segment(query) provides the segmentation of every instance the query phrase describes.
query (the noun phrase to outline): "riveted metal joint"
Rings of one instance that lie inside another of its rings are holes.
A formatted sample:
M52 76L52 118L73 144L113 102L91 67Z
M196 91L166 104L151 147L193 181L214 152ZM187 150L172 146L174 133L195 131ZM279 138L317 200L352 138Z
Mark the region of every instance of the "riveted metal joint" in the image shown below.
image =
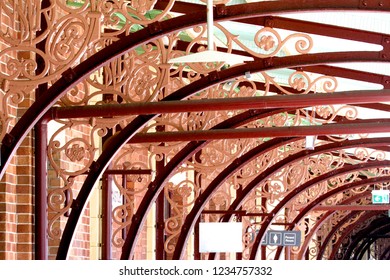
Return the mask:
M209 73L208 78L209 76L209 81L212 82L216 81L220 79L219 74L217 71L213 71Z
M157 222L155 226L157 229L164 229L165 225L165 223L163 222Z
M69 83L73 82L77 75L76 74L76 73L73 68L70 68L64 72L63 73L62 75L66 82Z
M240 166L242 164L242 160L240 158L236 158L234 161L234 165L236 166Z
M9 147L14 143L15 139L16 138L12 135L8 133L4 136L2 143L4 146Z
M267 17L265 20L265 27L268 27L273 28L275 24L274 19L272 16L271 17Z
M90 171L93 172L97 172L99 170L100 166L100 164L95 161L93 161L90 167Z
M383 76L382 80L382 84L385 90L386 89L390 89L390 76Z
M216 5L216 13L215 15L216 17L220 17L227 16L228 11L226 6L223 4L218 4L220 5Z
M77 199L73 199L71 206L71 209L76 210L76 209L80 209L81 205L79 201Z
M390 58L390 37L388 36L384 36L382 40L382 43L383 49L381 53L382 54L382 58L386 59Z
M148 25L148 27L147 27L150 34L151 35L155 35L162 32L163 29L160 22L156 21L158 22L151 23L153 24Z
M363 9L368 8L374 8L381 7L379 8L386 7L390 7L390 5L389 1L383 0L361 0L359 4L359 8Z
M249 111L249 115L252 117L257 116L261 111L262 110L256 109L250 109Z
M273 64L273 59L271 58L267 58L265 59L264 60L264 66L267 67L272 67L274 63Z
M151 190L155 190L157 187L158 186L154 183L152 183L149 185L149 189Z
M139 215L134 215L132 218L132 222L137 223L140 219Z

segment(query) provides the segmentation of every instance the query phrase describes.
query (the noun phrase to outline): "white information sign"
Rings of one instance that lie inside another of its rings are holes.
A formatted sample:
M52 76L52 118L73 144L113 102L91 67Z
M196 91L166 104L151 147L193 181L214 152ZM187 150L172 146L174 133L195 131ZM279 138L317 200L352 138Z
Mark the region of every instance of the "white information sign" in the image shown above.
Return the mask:
M243 231L241 222L213 223L204 223L199 223L199 252L242 252L242 237Z

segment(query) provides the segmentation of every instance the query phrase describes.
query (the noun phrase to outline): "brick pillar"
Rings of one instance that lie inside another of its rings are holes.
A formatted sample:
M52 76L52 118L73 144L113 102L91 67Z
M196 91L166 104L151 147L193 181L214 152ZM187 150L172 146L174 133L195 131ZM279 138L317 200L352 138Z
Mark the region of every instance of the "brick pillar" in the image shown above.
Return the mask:
M26 260L33 259L34 243L34 223L33 219L34 213L33 199L34 183L33 150L33 138L29 135L23 142L17 153L16 160L17 163L16 168L16 178L17 182L16 191L16 213L17 235L17 259L22 260Z
M16 235L17 231L16 216L16 193L15 195L16 185L15 166L12 161L7 170L7 172L0 183L0 260L16 260Z

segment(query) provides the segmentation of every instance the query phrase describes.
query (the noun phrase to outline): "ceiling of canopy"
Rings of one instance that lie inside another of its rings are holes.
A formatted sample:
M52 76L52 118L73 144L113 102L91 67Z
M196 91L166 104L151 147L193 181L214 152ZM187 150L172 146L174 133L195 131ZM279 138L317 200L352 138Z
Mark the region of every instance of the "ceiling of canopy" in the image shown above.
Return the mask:
M52 226L60 216L62 229L48 228L49 235L59 239L57 258L66 258L79 219L95 185L107 183L109 177L118 197L113 208L105 214L113 216L114 234L106 239L112 247L110 252L118 258L141 258L144 247L141 231L155 227L153 249L160 258L179 258L196 247L187 243L198 220L227 222L238 212L246 225L260 235L245 240L247 246L243 258L254 259L261 248L261 236L269 228L298 229L308 235L307 247L316 247L311 258L327 258L326 244L320 249L319 236L328 241L339 228L345 229L358 220L362 223L385 217L381 207L374 209L379 215L370 216L358 207L371 206L370 189L389 188L390 161L390 19L388 6L363 12L350 0L343 7L340 1L278 1L220 0L213 10L215 22L212 47L220 51L253 57L254 61L232 64L222 62L200 63L170 63L170 59L207 49L206 1L187 0L135 1L111 1L99 6L99 1L69 1L65 4L47 0L49 12L41 11L48 33L30 29L20 34L39 34L37 41L22 38L24 45L9 39L10 34L0 33L5 52L21 52L20 62L11 61L7 70L17 72L1 84L1 103L20 110L14 116L11 109L1 115L1 176L30 130L34 130L41 145L39 150L45 164L47 159L50 172L38 168L36 176L58 183L59 187L47 195L54 218L48 221ZM36 64L25 58L25 47L36 55ZM304 250L291 252L297 258L304 258L308 253ZM32 96L36 97L25 109L23 100ZM270 248L272 257L282 253L279 249ZM25 72L15 70L19 64L26 66ZM40 65L33 73L28 72L32 65ZM307 146L310 137L314 137L314 146ZM43 130L38 125L48 125L48 134ZM330 9L317 8L317 3ZM24 7L38 9L37 5Z

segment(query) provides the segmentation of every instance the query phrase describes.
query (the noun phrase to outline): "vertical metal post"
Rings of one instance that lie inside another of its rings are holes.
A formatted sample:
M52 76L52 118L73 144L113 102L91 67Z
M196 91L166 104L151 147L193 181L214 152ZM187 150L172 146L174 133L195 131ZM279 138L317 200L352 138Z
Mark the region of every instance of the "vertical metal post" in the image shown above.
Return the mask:
M194 230L194 258L195 260L199 260L201 259L201 255L199 251L200 247L199 240L199 224L201 219L199 217L195 225Z
M112 219L112 181L110 177L112 175L104 174L102 180L102 260L109 260L112 258L111 251L111 247L112 225L111 227Z
M236 260L242 260L242 252L237 252L236 255ZM242 222L242 217L239 213L237 216L237 222ZM240 210L242 210L242 207L240 207Z
M34 248L36 260L48 260L48 249L47 226L48 217L46 204L47 194L47 120L40 120L35 127L35 157L34 161L35 165L35 191L34 189L35 200L34 204L35 208L34 212L35 226L35 248ZM41 23L40 29L37 33L37 37L46 31L48 27L46 19L42 12L40 21ZM39 99L40 95L44 93L48 88L47 82L38 86L36 90L35 98ZM37 75L44 70L45 63L41 57L37 56L36 62L38 66L36 70ZM45 0L41 1L41 10L48 8L51 4L51 0ZM43 40L36 45L37 49L45 51L46 40Z
M239 189L238 187L236 197L241 197L242 193L242 186L240 183ZM242 260L242 252L238 252L240 253L236 253L236 260ZM237 214L237 220L238 222L242 222L242 216L241 214ZM242 211L242 207L240 207L239 211Z
M102 180L102 241L102 260L108 260L112 259L112 247L111 243L112 229L112 178L110 174L103 173ZM113 130L108 128L106 135L102 137L102 146L104 146L113 134ZM113 100L112 94L103 94L103 101L108 102ZM107 74L103 67L103 79L105 79ZM109 164L108 169L111 169L112 165L113 164Z
M156 253L155 251L156 260L163 260L165 255L164 252L164 244L165 240L164 235L164 219L165 205L165 201L164 192L161 192L158 197L156 203Z
M48 250L47 227L47 220L48 220L46 203L47 195L47 125L46 121L41 121L37 123L35 130L35 203L35 260L48 260Z
M128 181L127 180L127 176L126 174L122 174L122 186L127 192L127 185ZM124 226L122 229L122 239L125 240L126 240L127 232L127 227ZM122 201L122 205L126 205L126 198L127 197L123 196ZM127 218L125 215L124 218L122 220L123 224L126 224L127 220ZM130 195L130 204L132 200L133 202L134 200L133 195Z
M166 199L163 191L161 191L156 201L156 249L155 255L157 260L163 260L166 256L164 248L165 238L165 231L164 226L165 228L166 206ZM160 161L156 161L156 176L160 176L164 172L165 162L165 158L164 156ZM165 126L159 126L155 129L158 131L165 131ZM164 146L164 143L159 144Z
M267 247L263 245L260 245L261 251L261 260L266 260L267 257L266 254ZM261 200L261 205L262 209L267 209L267 199L266 197L262 197ZM268 191L268 185L267 183L264 187L264 193L267 193ZM262 217L260 218L262 219L266 219L266 216Z

